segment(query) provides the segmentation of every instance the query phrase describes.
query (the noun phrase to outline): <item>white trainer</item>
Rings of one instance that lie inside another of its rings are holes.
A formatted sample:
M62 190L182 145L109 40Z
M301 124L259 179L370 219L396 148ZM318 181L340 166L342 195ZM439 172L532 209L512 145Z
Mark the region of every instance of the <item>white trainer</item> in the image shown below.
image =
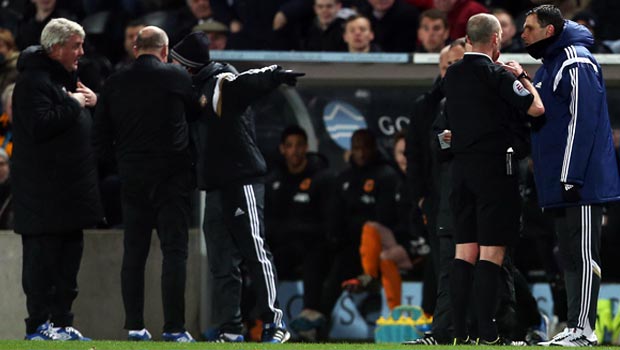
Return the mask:
M554 336L551 340L544 342L537 343L538 345L545 346L561 346L570 347L589 346L593 346L597 345L598 341L596 334L593 332L588 336L582 329L578 328L565 328L563 331Z

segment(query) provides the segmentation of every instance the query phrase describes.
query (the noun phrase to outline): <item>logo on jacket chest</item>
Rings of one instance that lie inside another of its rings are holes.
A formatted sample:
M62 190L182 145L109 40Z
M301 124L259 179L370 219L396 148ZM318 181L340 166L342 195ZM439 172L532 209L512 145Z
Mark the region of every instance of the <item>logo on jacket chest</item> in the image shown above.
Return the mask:
M363 188L364 192L369 193L373 191L375 186L375 182L374 179L366 179L364 182Z

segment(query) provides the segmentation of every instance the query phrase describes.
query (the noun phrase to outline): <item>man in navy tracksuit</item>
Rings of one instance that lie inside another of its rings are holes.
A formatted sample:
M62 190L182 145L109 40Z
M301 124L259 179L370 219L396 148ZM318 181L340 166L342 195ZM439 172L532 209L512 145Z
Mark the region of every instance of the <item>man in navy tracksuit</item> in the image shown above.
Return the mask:
M295 85L297 77L304 74L283 70L279 67L273 66L237 73L233 67L210 60L206 33L196 32L187 36L172 49L170 55L172 59L185 67L192 75L202 109L196 132L197 138L195 142L198 149L197 176L199 189L206 190L204 229L210 267L213 277L215 308L214 317L219 324L220 342L243 341L240 304L242 284L240 266L242 262L247 266L252 280L256 285L257 305L263 324L262 342L286 342L291 337L282 321L282 310L278 309L277 294L277 277L271 253L265 243L263 214L264 206L264 176L267 170L265 161L257 146L253 112L250 107L252 103L265 96L282 84Z
M570 21L565 21L558 7L543 4L528 12L522 36L529 54L537 59L543 59L543 65L536 74L534 81L545 106L546 116L533 126L532 137L532 152L539 204L546 209L550 208L555 215L555 227L564 265L568 305L567 328L548 342L539 343L543 345L572 346L597 345L597 338L594 332L601 275L599 252L602 210L602 204L620 199L620 176L614 150L606 100L605 85L601 68L587 48L595 41L587 28Z

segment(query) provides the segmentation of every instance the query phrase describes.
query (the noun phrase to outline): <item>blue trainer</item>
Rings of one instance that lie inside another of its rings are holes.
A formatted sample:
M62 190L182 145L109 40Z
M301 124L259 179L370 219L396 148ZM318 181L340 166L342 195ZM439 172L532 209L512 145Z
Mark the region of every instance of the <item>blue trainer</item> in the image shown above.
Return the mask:
M193 338L189 332L185 331L186 332L180 332L174 333L164 332L162 335L163 340L167 342L195 342L194 338Z
M152 340L152 336L146 328L144 328L140 330L129 330L128 333L128 340L131 341L148 341Z
M54 329L57 334L59 338L59 340L66 341L90 341L93 339L86 337L84 337L81 333L81 332L74 328L70 326L66 327L62 327L54 328Z
M24 340L60 340L59 336L53 328L53 324L49 322L45 322L38 327L35 332L30 334L26 334Z
M263 329L261 342L272 343L283 343L289 340L292 334L284 327L286 326L282 323L279 327L274 323L267 323L263 325Z

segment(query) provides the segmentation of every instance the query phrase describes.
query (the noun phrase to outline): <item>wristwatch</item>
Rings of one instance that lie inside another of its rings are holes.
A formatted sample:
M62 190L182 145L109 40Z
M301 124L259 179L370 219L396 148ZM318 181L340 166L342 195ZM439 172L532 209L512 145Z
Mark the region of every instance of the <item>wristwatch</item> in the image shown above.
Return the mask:
M532 80L525 70L523 70L521 74L517 76L517 80L520 80L524 78L530 81L531 82Z

